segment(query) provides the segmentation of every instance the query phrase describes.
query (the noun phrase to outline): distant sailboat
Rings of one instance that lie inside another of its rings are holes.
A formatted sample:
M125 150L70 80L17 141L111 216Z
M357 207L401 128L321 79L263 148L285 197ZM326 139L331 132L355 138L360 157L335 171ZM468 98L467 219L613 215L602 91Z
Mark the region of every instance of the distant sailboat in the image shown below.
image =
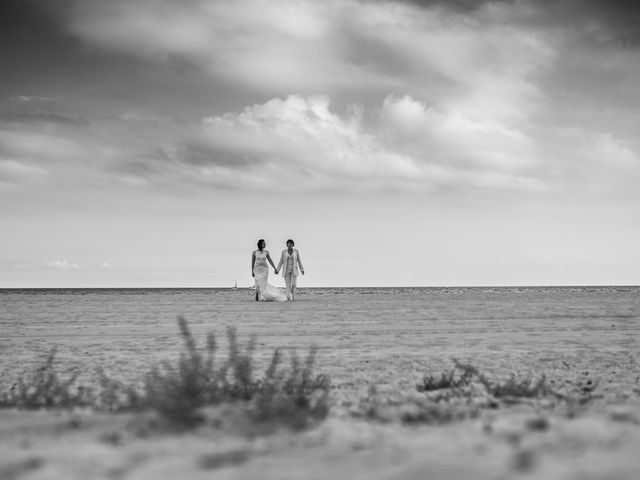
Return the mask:
M234 288L238 288L237 281L236 279L235 282L233 289Z

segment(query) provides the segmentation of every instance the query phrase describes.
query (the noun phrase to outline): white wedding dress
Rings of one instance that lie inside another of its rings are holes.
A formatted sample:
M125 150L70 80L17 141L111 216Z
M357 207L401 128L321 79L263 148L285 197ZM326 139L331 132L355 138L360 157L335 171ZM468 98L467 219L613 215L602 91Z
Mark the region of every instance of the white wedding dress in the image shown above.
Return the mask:
M268 250L256 250L255 253L254 274L256 290L258 296L258 300L263 301L278 301L283 302L287 300L286 294L280 289L268 283L268 273L269 273L267 261Z

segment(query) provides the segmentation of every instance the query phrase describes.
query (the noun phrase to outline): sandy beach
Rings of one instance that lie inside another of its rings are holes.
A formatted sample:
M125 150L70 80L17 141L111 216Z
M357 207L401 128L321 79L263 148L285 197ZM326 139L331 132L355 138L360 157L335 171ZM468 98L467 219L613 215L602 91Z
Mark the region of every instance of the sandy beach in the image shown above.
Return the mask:
M636 292L543 291L451 290L420 292L390 289L356 294L343 291L308 292L291 304L255 303L241 290L219 298L197 294L184 299L122 298L120 322L106 315L87 323L88 307L76 299L48 297L46 315L28 320L3 317L2 384L37 365L54 344L57 348L57 365L61 372L77 372L87 380L98 365L120 378L135 383L158 360L176 358L181 346L174 317L184 313L198 341L209 331L216 332L224 352L224 327L236 326L241 342L256 336L255 362L259 371L275 348L294 349L302 356L313 344L318 348L316 372L331 375L331 410L326 420L304 431L295 433L283 428L261 434L225 407L206 407L206 422L193 430L176 432L156 425L152 412L105 413L86 408L67 411L0 410L0 479L91 478L292 478L458 478L597 478L634 479L640 469L640 375L639 354L640 320ZM452 370L454 359L472 364L496 382L509 376L545 375L550 386L569 395L564 398L523 399L489 405L485 394L466 402L458 419L419 421L419 410L427 395L415 389L425 375L437 375ZM65 309L65 317L57 315L56 308Z

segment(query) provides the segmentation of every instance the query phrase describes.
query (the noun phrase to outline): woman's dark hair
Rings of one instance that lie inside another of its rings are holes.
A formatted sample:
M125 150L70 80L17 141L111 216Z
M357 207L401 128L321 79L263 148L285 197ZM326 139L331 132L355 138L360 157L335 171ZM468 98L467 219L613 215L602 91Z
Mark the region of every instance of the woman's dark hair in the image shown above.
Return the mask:
M288 239L286 242L286 244L287 244L291 243L293 247L295 244L295 243L292 239Z
M262 244L266 243L264 239L259 239L257 243L258 249L262 248L261 247L261 243Z

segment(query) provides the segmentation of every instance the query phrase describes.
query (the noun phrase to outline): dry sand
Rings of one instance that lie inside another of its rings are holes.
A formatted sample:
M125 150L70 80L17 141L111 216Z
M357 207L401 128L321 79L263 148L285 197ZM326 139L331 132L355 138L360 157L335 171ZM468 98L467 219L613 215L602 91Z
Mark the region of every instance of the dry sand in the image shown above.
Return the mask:
M238 294L240 300L213 307L193 309L186 315L196 336L212 330L223 334L225 326L236 325L243 340L254 334L258 339L257 363L265 361L275 347L295 347L301 355L312 343L319 348L317 371L332 375L332 409L327 421L299 434L282 430L261 436L220 409L208 409L208 418L225 418L216 428L210 423L183 434L151 427L150 414L111 414L83 410L63 412L0 410L0 479L175 478L291 479L301 478L390 479L450 478L455 479L543 478L580 479L640 479L640 319L635 303L582 299L580 313L573 316L551 302L545 315L526 316L528 311L545 311L535 296L509 301L489 293L478 297L477 315L460 319L455 307L456 297L426 299L398 292L392 301L383 293L355 299L347 295L303 296L294 304L257 304ZM38 362L54 341L58 346L59 364L63 371L80 368L85 375L99 365L128 380L136 380L161 358L175 358L180 346L174 316L185 312L158 305L158 310L139 312L149 318L144 322L100 322L87 326L79 318L56 323L55 332L46 321L11 326L2 353L2 379L14 376ZM561 388L578 388L590 381L598 383L593 399L579 407L561 402L525 402L480 410L476 417L442 424L403 424L398 414L415 400L425 397L414 389L424 374L437 374L452 367L453 357L470 362L497 380L511 373L544 373ZM353 416L369 398L369 386L375 385L385 423ZM509 321L509 310L518 321Z

